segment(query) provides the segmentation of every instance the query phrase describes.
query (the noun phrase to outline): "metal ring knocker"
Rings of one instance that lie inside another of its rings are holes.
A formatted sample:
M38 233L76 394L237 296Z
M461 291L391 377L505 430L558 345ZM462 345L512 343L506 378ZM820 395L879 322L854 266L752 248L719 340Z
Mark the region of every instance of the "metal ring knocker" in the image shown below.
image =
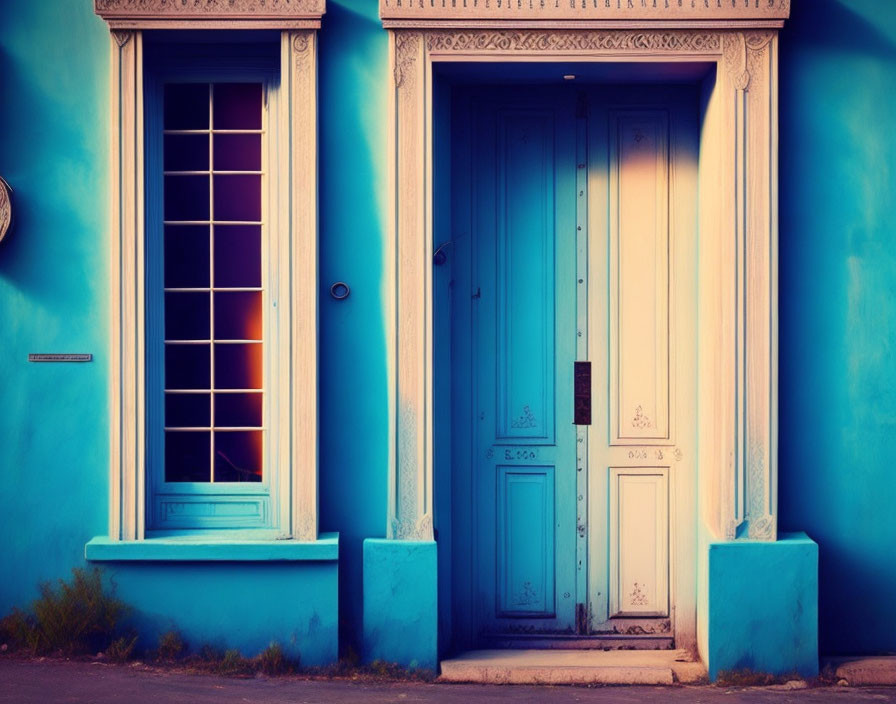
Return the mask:
M330 295L336 300L344 300L350 295L350 287L345 282L337 281L330 286Z

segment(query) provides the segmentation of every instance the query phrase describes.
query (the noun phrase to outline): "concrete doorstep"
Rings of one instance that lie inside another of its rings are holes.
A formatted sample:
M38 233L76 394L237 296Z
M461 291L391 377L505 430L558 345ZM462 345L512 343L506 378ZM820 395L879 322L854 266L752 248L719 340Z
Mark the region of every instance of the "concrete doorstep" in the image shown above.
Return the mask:
M822 671L826 673L833 672L833 677L841 686L889 686L896 685L896 656L869 656L841 657L824 658Z
M685 650L650 651L646 650L607 651L589 650L480 650L471 651L441 662L441 675L438 681L492 684L591 684L666 685L705 682L707 673L702 663L693 661L692 656Z

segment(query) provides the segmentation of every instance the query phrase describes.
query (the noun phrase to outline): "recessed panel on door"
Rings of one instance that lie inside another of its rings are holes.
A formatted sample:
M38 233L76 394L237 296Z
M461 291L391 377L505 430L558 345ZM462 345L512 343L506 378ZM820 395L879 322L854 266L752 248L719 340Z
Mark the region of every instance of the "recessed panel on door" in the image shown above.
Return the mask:
M555 376L554 273L555 201L554 194L554 118L551 112L503 111L497 115L498 160L497 164L496 237L497 407L497 440L552 443L554 434L554 380Z
M667 440L670 436L670 266L668 148L668 119L665 111L657 110L611 112L609 155L610 333L610 396L611 444L628 444Z
M554 612L555 579L554 574L554 552L555 548L554 521L555 492L553 467L498 466L497 544L499 613L503 616L524 615L529 617L552 616Z
M668 468L610 468L610 616L667 616L669 611L669 563Z

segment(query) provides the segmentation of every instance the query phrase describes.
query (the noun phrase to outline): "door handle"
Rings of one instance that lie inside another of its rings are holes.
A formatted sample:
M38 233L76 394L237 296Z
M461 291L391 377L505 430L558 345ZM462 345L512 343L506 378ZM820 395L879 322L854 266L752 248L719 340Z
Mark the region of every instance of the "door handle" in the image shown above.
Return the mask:
M590 361L574 361L574 425L591 425L591 365Z

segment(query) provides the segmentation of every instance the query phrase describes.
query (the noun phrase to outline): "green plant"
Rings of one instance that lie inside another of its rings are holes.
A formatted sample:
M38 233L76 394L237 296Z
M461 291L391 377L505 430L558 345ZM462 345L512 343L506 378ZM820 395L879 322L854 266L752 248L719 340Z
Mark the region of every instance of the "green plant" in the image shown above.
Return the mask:
M279 643L273 642L256 657L256 663L259 670L269 676L274 676L294 673L298 668L298 661L293 661L286 657Z
M224 652L223 657L213 664L212 671L218 674L228 676L247 676L253 674L254 670L252 661L243 658L238 650L234 649L229 649Z
M174 661L182 658L186 650L186 644L179 632L175 630L169 630L159 636L158 645L156 656L159 661Z
M105 652L106 656L111 662L120 663L124 663L131 659L135 649L138 638L136 634L129 636L122 636L112 641L107 648Z
M47 583L40 584L40 597L33 602L30 614L15 609L4 621L4 630L8 630L14 645L36 654L59 652L65 655L74 655L92 653L106 648L113 640L122 620L129 613L129 607L112 593L105 590L100 570L74 568L71 582L59 580L57 586Z

